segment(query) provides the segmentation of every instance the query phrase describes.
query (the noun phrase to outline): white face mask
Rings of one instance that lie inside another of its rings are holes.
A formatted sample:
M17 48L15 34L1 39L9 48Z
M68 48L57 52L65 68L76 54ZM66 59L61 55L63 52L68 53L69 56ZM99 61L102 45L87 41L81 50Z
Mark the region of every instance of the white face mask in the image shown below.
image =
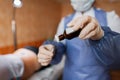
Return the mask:
M91 8L93 3L94 3L95 0L70 0L71 2L71 4L74 10L77 11L82 12L86 11Z

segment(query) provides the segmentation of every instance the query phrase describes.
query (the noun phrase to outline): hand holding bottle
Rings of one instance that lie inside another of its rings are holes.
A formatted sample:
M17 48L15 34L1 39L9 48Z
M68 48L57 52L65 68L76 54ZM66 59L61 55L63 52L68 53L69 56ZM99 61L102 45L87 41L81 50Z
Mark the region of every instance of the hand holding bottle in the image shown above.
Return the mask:
M79 38L84 39L88 39L89 38L93 40L98 40L102 38L104 34L104 33L99 24L97 20L94 18L90 16L81 16L83 17L79 17L74 20L73 19L70 23L69 22L67 26L72 27L73 30L76 31L80 29L82 29L79 35Z

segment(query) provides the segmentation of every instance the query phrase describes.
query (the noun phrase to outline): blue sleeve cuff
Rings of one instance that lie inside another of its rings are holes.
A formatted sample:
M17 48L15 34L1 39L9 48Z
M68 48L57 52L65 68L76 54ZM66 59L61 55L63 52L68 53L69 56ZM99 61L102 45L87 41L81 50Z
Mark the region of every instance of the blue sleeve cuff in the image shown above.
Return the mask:
M114 36L118 34L116 32L112 32L109 27L102 27L102 28L104 31L104 36L99 40L90 40L90 44L92 45L92 49L95 54L101 63L102 63L106 66L108 66L114 63L115 58L114 51L114 41L112 36Z

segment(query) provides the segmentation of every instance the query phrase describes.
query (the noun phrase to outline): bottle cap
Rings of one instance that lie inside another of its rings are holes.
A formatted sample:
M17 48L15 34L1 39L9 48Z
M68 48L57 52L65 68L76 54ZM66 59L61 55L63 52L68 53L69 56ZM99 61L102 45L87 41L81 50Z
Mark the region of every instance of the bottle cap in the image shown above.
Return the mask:
M56 42L60 42L59 37L58 35L55 35L55 40Z
M75 31L71 28L66 28L66 34L70 34L71 33Z

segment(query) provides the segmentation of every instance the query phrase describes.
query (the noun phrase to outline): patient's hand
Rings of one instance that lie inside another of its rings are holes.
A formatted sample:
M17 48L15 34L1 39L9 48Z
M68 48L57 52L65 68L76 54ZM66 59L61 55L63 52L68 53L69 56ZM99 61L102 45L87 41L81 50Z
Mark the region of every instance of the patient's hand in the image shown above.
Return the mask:
M42 66L48 66L46 65L50 64L51 61L53 57L54 53L54 46L50 44L46 45L43 45L39 47L38 59L39 63L41 63Z

